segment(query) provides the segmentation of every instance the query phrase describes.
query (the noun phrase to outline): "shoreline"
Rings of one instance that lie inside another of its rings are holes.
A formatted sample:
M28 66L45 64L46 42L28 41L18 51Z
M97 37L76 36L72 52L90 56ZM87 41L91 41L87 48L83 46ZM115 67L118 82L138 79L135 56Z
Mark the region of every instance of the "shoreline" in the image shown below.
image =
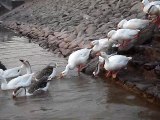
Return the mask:
M102 3L98 3L91 5L94 8L82 7L86 5L79 6L84 10L72 8L76 11L68 12L71 8L63 8L68 10L65 12L60 10L59 2L55 11L57 11L57 17L58 16L55 20L53 19L56 15L51 16L51 12L47 14L47 9L43 15L39 14L42 13L36 11L41 10L39 6L33 7L38 1L34 0L34 2L29 2L12 11L1 17L1 21L2 20L6 22L3 22L4 27L8 28L22 35L27 37L40 46L45 49L47 49L55 54L59 54L59 56L66 57L71 53L76 50L80 49L87 46L90 41L97 39L106 37L109 30L113 29L120 20L126 17L128 18L134 18L138 16L143 19L144 15L136 11L140 11L140 3L136 2L132 3L132 7L130 12L126 11L131 8L129 6L124 10L123 10L126 6L121 4L119 7L123 13L123 18L117 9L118 8L114 8L117 4L113 2L109 3L108 8L104 7L105 11L100 10ZM128 90L133 92L150 102L156 104L160 106L160 90L159 88L160 84L160 80L157 76L154 71L155 67L153 67L155 62L158 62L158 66L160 64L159 61L160 52L159 50L160 44L158 40L154 35L154 39L150 44L136 46L135 49L134 54L126 54L128 55L132 55L134 59L128 66L128 69L123 71L119 73L119 79L112 80L117 84ZM91 74L94 69L92 65L96 63L93 61L89 67ZM113 12L109 17L105 18L111 11L107 11L112 8ZM94 11L95 7L97 7L102 13ZM29 14L27 13L29 10L27 7L33 8ZM145 66L153 68L150 70L146 70ZM86 9L89 9L91 13L87 14ZM74 16L76 12L78 12L78 16ZM25 20L25 18L29 18L29 21ZM49 0L46 0L50 3L53 3ZM15 14L20 15L19 18ZM130 5L130 2L125 3ZM67 3L68 6L72 3ZM21 15L20 12L21 10L23 10ZM43 5L48 4L47 2ZM34 18L36 15L37 19ZM86 6L91 6L87 4ZM95 5L100 5L100 7ZM44 9L44 5L43 7L42 11ZM114 14L114 10L116 11ZM64 22L69 21L71 22ZM65 5L62 6L65 7Z

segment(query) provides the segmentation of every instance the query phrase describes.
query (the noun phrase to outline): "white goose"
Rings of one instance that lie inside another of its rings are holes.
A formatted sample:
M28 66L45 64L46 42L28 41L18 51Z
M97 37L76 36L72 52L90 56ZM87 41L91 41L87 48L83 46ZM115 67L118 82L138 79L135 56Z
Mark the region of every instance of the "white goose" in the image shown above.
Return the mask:
M107 48L108 48L112 47L113 43L113 42L108 40L108 38L104 38L104 39L95 40L90 43L91 45L92 47L93 45L92 50L92 51L96 53L101 51Z
M114 55L108 58L108 56L105 52L101 52L101 57L103 57L105 61L104 67L108 72L106 75L106 77L110 77L108 76L112 75L112 78L116 78L117 76L118 71L123 68L126 67L126 66L128 62L128 61L132 59L132 57L128 57L121 55Z
M1 83L1 89L3 90L14 89L20 86L29 86L31 83L32 78L34 74L34 73L31 72L31 68L29 62L28 61L20 60L25 66L27 71L27 73L26 74L13 79L8 82L7 83L6 79L1 76L0 75Z
M149 0L142 0L143 5L146 6L148 4L153 5L160 4L160 1L155 1L149 2Z
M94 76L96 77L99 73L101 68L104 68L105 60L103 57L99 56L99 58L97 66L94 72L93 73ZM117 54L118 53L114 53L110 55L107 55L109 59L112 55L113 56Z
M153 22L157 25L158 25L159 28L160 26L160 1L156 1L150 2L147 0L143 0L142 2L144 6L143 11L148 17L148 15L151 16L155 16L158 18L154 19L153 18Z
M144 13L149 14L149 13L153 15L154 14L158 11L153 11L152 12L151 7L155 8L154 7L158 7L159 4L160 6L160 1L154 1L150 2L147 0L142 0L142 3L144 7L143 10ZM156 6L156 5L157 5L158 6ZM157 9L155 9L155 10L156 10Z
M125 19L121 20L117 26L118 29L132 29L136 30L139 29L140 30L144 28L149 25L151 21L150 20L136 19L131 19L127 21L128 20Z
M24 67L24 65L21 65L21 66L9 69L5 70L0 69L0 76L1 76L6 79L15 77L19 76L22 72L22 70Z
M56 72L57 64L54 65L56 66L52 66L52 70L53 69L51 74L48 76L44 76L33 83L28 87L30 88L28 88L21 86L17 88L13 91L12 96L13 98L27 96L35 95L39 94L43 92L46 92L48 90L50 83L51 80L56 77Z
M85 48L83 49L81 49L74 52L70 55L68 59L68 63L64 71L60 74L60 78L63 78L61 77L66 76L69 71L70 70L71 70L77 67L78 68L78 72L79 74L82 68L86 63L90 56L91 50L93 49L89 49Z
M116 31L117 30L112 30L109 32L107 36L108 36L109 40L110 41L114 42L116 44L120 44L120 46L124 47L128 45L129 43L132 44L135 42L138 37L139 33L140 30L125 29L119 29Z

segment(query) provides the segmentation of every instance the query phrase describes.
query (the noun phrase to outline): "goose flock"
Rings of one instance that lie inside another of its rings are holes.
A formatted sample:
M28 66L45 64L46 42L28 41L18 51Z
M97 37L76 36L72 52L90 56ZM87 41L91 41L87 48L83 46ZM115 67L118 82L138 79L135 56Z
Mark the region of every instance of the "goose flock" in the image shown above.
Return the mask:
M1 71L3 71L0 73L1 89L2 90L14 90L12 94L13 98L23 96L28 96L35 95L41 91L47 91L51 80L56 77L56 71L57 65L56 63L52 63L48 64L45 68L40 71L36 73L33 73L29 61L20 59L22 60L19 61L23 64L21 66L5 70L1 69L0 70ZM24 75L20 75L22 74L22 69L25 68L26 72Z
M126 68L127 65L130 60L132 60L132 57L128 57L124 55L118 55L117 53L107 54L109 49L111 49L115 46L124 50L127 50L134 46L142 31L144 29L152 23L153 23L159 27L160 27L160 1L149 2L148 0L144 0L142 1L143 7L143 11L146 15L147 19L136 19L138 18L127 20L125 19L119 22L117 26L117 29L114 29L108 32L107 37L102 39L92 41L89 48L85 48L75 51L71 53L68 59L68 63L65 68L60 74L58 78L62 79L64 77L68 74L69 70L72 70L76 68L78 69L78 73L79 75L83 68L85 68L90 60L91 59L96 56L99 58L97 66L94 72L93 73L94 76L97 76L101 68L103 68L107 71L105 75L107 77L109 77L116 78L118 73L121 69ZM3 69L0 69L0 73L1 89L4 90L8 90L12 89L14 90L12 94L13 98L23 96L29 96L34 95L39 91L47 91L51 80L56 77L56 73L57 65L56 63L52 63L48 64L46 68L37 73L33 73L29 61L25 60L21 60L19 61L23 64L21 66L9 69L5 69L5 67L0 64L1 65ZM23 67L24 68L26 69L26 74L22 75L21 76Z
M132 58L133 57L127 57L123 55L118 55L114 54L108 55L106 54L106 50L108 53L108 50L115 46L119 48L118 49L126 51L128 50L135 45L139 37L143 32L147 32L142 30L145 30L151 23L159 26L160 24L160 18L159 20L160 12L160 1L149 2L148 0L142 0L143 8L143 12L148 16L147 19L136 19L138 18L127 20L125 19L120 21L117 26L117 30L113 30L109 31L106 38L101 39L92 41L90 44L91 47L89 48L80 49L80 50L74 52L69 56L68 63L64 71L60 74L60 78L61 78L67 75L68 71L75 68L76 66L78 69L78 73L80 72L81 68L80 66L85 66L88 61L88 60L93 53L97 56L99 56L99 61L98 66L94 72L92 74L96 76L99 72L101 66L102 67L107 71L106 76L107 77L113 76L111 77L116 79L118 71L124 68L125 68L128 63Z

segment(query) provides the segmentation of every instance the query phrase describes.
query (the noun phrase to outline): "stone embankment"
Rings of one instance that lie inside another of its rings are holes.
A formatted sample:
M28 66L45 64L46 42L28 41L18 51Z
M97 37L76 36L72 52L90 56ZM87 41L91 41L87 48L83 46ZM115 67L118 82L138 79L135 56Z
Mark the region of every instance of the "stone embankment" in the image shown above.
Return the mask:
M44 48L48 48L54 52L62 55L65 57L69 55L73 51L81 48L86 46L90 41L101 38L106 38L108 31L116 28L117 23L121 20L125 18L129 19L134 18L143 18L144 16L143 12L141 12L142 5L139 1L133 0L128 1L128 0L87 0L80 1L78 0L59 0L61 1L53 0L34 0L32 1L28 1L23 5L9 13L1 17L1 20L6 22L6 26L15 30L25 36L27 36L40 44Z

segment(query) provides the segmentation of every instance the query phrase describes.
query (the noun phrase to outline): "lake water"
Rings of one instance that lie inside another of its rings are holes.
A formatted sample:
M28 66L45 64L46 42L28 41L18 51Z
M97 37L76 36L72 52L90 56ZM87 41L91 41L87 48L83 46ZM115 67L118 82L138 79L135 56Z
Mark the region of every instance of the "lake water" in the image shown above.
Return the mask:
M42 95L29 97L24 97L16 99L12 99L12 90L8 91L0 91L0 120L160 120L160 108L155 105L151 104L147 102L143 99L136 95L128 92L122 88L116 85L110 80L104 80L100 78L95 78L82 74L79 77L75 71L71 71L71 73L65 78L60 80L56 79L52 81L47 93ZM58 70L58 74L63 70L66 64L66 60L44 50L37 45L33 43L29 43L29 40L22 38L9 30L7 30L0 26L0 61L5 64L7 68L14 67L20 65L19 59L28 59L31 64L33 71L36 72L40 70L50 62L57 62L59 66Z

